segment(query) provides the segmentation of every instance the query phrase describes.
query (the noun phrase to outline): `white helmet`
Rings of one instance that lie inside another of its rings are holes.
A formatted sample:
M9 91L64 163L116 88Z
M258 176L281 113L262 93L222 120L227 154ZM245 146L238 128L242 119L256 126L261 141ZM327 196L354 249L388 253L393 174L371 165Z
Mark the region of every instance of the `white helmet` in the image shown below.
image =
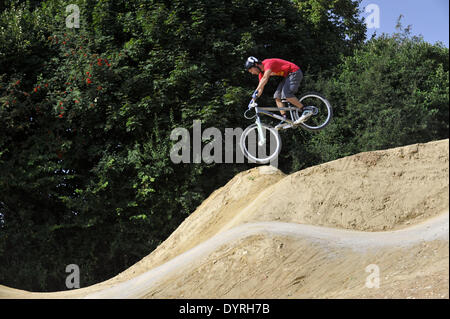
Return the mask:
M245 69L248 70L252 67L257 67L257 63L258 64L262 63L256 58L252 56L251 56L249 57L248 57L246 62L245 63Z

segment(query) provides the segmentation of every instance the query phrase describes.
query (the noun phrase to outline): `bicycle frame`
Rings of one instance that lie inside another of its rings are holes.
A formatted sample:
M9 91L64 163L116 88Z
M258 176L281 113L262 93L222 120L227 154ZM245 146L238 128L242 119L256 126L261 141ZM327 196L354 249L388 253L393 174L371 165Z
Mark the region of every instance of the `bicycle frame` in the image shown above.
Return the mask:
M262 147L267 141L266 134L270 134L270 141L271 153L269 159L278 154L281 146L281 138L278 131L296 127L299 126L309 131L319 131L329 124L333 114L332 107L328 100L318 93L312 92L306 92L298 100L303 104L308 103L303 108L299 108L285 100L282 100L283 107L267 107L259 106L256 102L256 96L254 93L248 105L248 109L244 112L244 117L249 120L255 119L255 123L250 125L244 130L240 140L240 147L245 156L252 160L263 161L255 154L250 154L250 151L255 152L255 148L251 150L247 147L250 145L250 138L246 144L251 132L254 140L254 130L257 130L256 136L259 138L258 145ZM261 121L262 115L269 116L282 122L274 127ZM323 113L326 118L320 116L311 122L305 123L310 117L318 115L325 106L325 110ZM290 118L286 118L278 114L281 111L290 111ZM276 148L274 153L272 153L272 137L275 137ZM256 112L249 117L248 113L251 110ZM308 115L305 111L311 112ZM267 151L267 148L262 151Z
M276 107L264 107L254 106L255 112L256 121L254 122L257 124L258 128L258 133L260 137L258 144L261 146L265 144L266 140L263 134L263 129L262 131L261 123L260 114L263 114L279 120L284 121L294 126L294 122L289 119L283 117L279 115L275 114L269 111L275 111L279 112L280 110L289 111L294 111L299 109L295 107L284 107L280 108Z
M275 114L269 111L275 111L279 112L280 110L287 111L299 111L299 108L292 106L279 108L277 107L264 107L254 106L255 109L257 121L260 121L260 117L259 114L263 114L279 120L284 121L292 125L295 123L292 120L285 118L277 114Z
M297 110L298 111L299 109L295 107L284 107L280 108L276 107L255 107L255 110L257 114L263 114L279 120L284 121L290 124L294 124L292 123L294 122L281 116L268 111L278 111L282 110L287 111L293 111ZM256 116L259 117L259 115Z

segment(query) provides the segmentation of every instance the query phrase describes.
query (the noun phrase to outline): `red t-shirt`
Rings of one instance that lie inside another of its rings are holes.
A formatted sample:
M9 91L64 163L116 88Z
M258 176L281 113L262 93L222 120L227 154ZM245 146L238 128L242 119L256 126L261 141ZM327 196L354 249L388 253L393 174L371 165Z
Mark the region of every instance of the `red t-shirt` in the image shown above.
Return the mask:
M270 59L266 59L261 62L264 66L264 70L272 69L272 73L271 76L278 76L287 77L290 73L298 71L300 68L296 65L295 64L288 61L276 58L272 58ZM259 73L259 80L261 80L263 73Z

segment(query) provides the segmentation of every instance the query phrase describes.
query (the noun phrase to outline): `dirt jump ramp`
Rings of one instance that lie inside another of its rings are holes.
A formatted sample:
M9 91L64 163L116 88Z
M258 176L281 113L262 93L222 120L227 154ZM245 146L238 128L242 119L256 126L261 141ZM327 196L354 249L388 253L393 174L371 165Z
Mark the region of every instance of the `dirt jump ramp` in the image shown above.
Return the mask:
M287 175L270 166L261 166L238 174L225 185L214 192L184 221L172 235L145 258L110 280L88 287L74 290L49 293L34 293L0 286L0 298L449 298L449 232L448 207L449 177L448 173L449 145L447 140L358 154L309 168Z

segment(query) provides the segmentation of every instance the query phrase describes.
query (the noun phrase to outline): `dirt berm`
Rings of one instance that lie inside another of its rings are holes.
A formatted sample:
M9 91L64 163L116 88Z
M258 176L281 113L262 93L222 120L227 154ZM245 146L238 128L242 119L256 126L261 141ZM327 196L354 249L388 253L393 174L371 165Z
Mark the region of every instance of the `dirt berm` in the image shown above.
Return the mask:
M449 141L445 140L358 154L309 168L287 175L270 166L262 166L238 174L224 186L213 193L189 216L167 240L145 258L110 280L81 289L51 293L34 293L0 286L0 298L435 298L449 298Z

